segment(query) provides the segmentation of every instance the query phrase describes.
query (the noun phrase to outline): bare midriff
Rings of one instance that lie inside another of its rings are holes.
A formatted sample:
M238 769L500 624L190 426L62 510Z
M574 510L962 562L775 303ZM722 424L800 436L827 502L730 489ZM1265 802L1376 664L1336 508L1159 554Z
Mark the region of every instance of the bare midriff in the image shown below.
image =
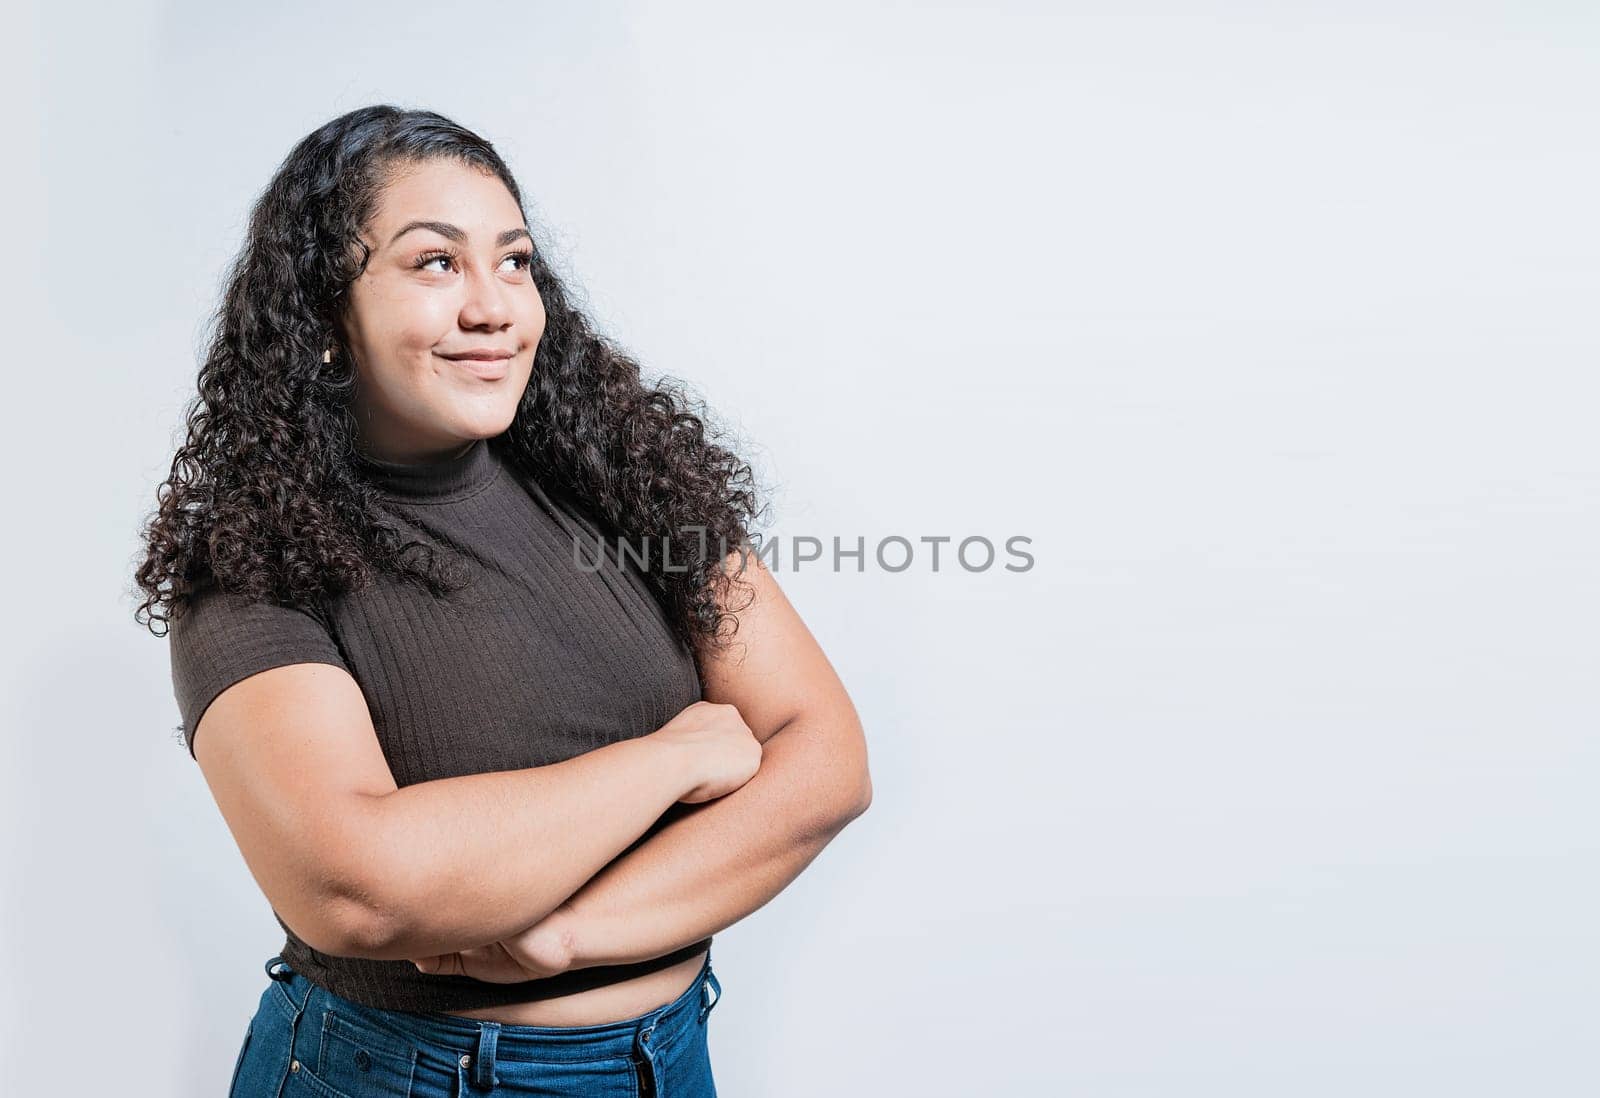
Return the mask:
M703 950L671 966L624 981L547 999L461 1011L450 1011L451 1016L514 1025L551 1026L578 1026L601 1025L636 1017L671 1002L688 989L701 969L707 952Z

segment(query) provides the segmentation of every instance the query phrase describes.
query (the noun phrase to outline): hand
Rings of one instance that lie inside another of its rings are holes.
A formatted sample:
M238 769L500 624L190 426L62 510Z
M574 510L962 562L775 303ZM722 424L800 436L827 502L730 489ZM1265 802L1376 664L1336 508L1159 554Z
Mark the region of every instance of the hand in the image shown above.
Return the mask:
M724 796L743 786L758 771L763 755L762 745L734 705L697 701L686 707L651 735L664 741L689 747L699 779L691 790L679 799L680 803L699 804Z
M570 968L573 957L570 916L566 909L559 908L544 919L512 937L483 946L432 957L410 959L421 972L430 975L461 975L491 983L513 983L556 975Z

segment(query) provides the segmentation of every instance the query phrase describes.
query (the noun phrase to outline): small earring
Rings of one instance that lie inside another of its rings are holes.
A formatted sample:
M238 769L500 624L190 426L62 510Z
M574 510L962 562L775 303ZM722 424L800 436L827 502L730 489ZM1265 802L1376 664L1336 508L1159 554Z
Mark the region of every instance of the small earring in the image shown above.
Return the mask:
M330 348L325 350L322 360L325 363L331 363L333 355L332 349Z

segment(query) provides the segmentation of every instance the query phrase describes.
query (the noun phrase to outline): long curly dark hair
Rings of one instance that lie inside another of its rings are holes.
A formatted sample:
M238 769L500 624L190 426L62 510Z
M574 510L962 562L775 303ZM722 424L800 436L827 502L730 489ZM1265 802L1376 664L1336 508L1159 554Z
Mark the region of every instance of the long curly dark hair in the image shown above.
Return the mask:
M459 562L414 539L382 516L379 491L356 472L357 425L352 403L356 375L348 352L323 362L323 351L339 343L338 321L349 285L363 272L370 254L360 237L387 183L411 164L446 157L493 173L505 184L531 228L519 186L489 142L437 113L374 104L322 124L293 148L255 204L243 248L235 259L186 420L188 430L142 535L146 552L135 579L145 596L134 617L151 628L171 621L199 585L211 582L249 598L321 611L328 597L365 586L377 572L404 578L442 595L460 583ZM650 547L670 538L672 570L651 550L644 575L681 640L699 657L701 643L719 644L738 630L726 593L740 581L725 556L758 540L750 526L760 513L751 467L718 442L704 405L671 378L646 386L637 363L590 325L536 245L530 270L548 319L511 426L492 442L516 465L586 511L607 535Z

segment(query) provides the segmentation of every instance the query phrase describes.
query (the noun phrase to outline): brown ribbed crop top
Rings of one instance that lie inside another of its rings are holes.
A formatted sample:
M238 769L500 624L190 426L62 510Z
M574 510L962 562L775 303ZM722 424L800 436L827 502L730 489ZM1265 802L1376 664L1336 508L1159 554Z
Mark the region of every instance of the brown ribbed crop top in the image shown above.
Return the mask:
M366 588L330 599L325 620L296 608L252 602L208 584L168 626L173 688L191 755L196 725L210 702L225 688L261 670L298 662L323 662L346 668L363 688L378 740L398 786L460 775L543 766L655 730L703 695L693 656L672 634L661 607L630 560L624 566L592 517L516 470L493 440L479 439L461 456L411 466L359 457L361 473L382 489L389 517L461 554L473 582L442 600L412 583L382 577ZM710 948L711 937L646 962L579 969L550 978L507 984L419 973L409 961L379 961L330 955L311 949L278 917L288 939L280 951L292 967L335 994L382 1009L448 1012L552 997L665 968Z

